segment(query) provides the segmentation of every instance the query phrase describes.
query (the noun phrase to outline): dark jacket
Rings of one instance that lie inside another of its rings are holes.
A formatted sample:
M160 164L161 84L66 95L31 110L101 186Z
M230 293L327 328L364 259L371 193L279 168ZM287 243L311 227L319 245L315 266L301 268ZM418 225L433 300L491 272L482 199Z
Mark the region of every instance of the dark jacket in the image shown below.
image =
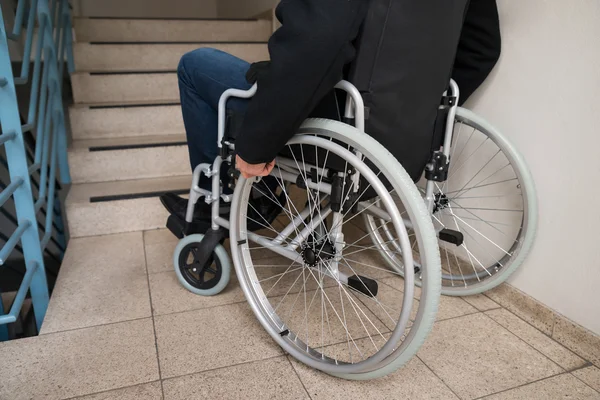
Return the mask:
M272 161L323 97L343 78L344 67L355 57L355 49L352 43L357 36L367 10L369 0L282 0L275 13L282 25L272 36L269 41L270 63L264 72L258 76L258 92L250 102L243 123L236 140L236 151L241 158L250 163L255 164Z
M501 48L501 36L498 12L496 0L471 0L465 18L456 56L452 77L458 84L460 91L460 106L464 103L485 80L496 64L500 56Z
M440 100L451 76L453 64L456 58L455 77L464 88L465 98L484 80L496 61L499 50L499 31L495 0L472 0L467 14L467 0L283 0L277 9L277 16L283 25L269 40L270 62L258 69L258 93L251 101L236 141L237 153L249 163L271 162L309 115L333 118L329 101L322 101L340 79L348 79L357 86L370 112L365 131L393 153L413 179L418 180L434 149L439 146L434 137L434 123L439 112Z

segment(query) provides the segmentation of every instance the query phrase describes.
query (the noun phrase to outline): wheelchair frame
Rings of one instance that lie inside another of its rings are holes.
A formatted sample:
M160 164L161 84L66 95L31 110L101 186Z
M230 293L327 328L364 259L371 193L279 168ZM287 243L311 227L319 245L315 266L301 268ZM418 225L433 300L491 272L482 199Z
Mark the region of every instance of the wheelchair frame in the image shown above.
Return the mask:
M219 154L212 165L205 163L199 165L194 169L192 182L186 214L186 223L192 223L195 206L198 200L204 196L206 203L211 205L211 230L216 232L222 229L230 229L230 222L219 215L220 202L232 203L233 195L223 194L220 179L220 173L223 162L232 163L234 144L225 140L226 108L227 101L231 98L251 98L257 92L257 83L248 90L229 89L224 92L219 101L218 118L218 146L220 150L227 145L229 155L224 158ZM316 210L306 207L272 242L252 232L248 232L248 238L256 243L269 248L276 253L291 260L297 259L297 249L332 212L331 208L327 207L320 212L318 216L311 219L311 223L301 230L288 246L280 246L294 232L295 226L299 225L301 220ZM344 114L345 120L354 120L356 128L361 132L365 132L365 121L364 102L358 89L348 81L340 81L335 87L344 91L348 94ZM340 220L343 216L338 212L333 215L333 228L330 233L336 243L336 247L343 247L343 235ZM275 164L281 167L278 171L281 178L286 181L293 183L297 182L297 175L285 168L293 167L283 158L278 157ZM376 217L391 221L390 214L378 207L358 203L358 208ZM339 271L337 264L338 260L334 260L329 270L324 273L347 285L349 276ZM330 184L323 182L317 183L307 183L308 187L330 195L332 190ZM203 189L198 186L199 178L203 174L212 180L212 190ZM360 178L360 172L356 171L352 176L355 194L358 190L358 182ZM409 239L406 230L402 230L400 240L408 243ZM318 170L320 174L327 174L328 170L313 166L307 165ZM408 220L404 219L405 228L410 228L412 224ZM407 286L412 286L413 277L407 277ZM354 155L360 159L363 155L355 150ZM406 255L408 263L412 263L412 255Z
M223 162L232 162L232 154L225 158L219 154L212 165L206 163L198 165L193 172L193 179L186 214L186 223L192 222L195 205L200 197L204 196L206 203L211 205L211 229L216 231L221 228L229 229L229 221L219 215L220 200L231 203L233 195L223 194L220 182L220 170ZM448 92L444 96L453 100L448 113L442 151L441 163L430 162L426 167L436 179L435 168L447 171L449 164L449 159L454 128L453 122L456 115L457 106L459 95L459 88L455 81L451 80ZM347 122L353 119L355 128L365 133L365 113L364 102L359 91L352 83L342 80L334 88L343 90L348 94L345 105L344 118ZM231 89L226 90L220 98L218 110L218 146L220 150L226 145L232 152L235 145L225 140L226 118L226 104L231 97L249 99L256 94L258 87L255 83L249 90ZM362 203L358 203L359 210L364 211L387 222L391 221L390 217L383 209ZM432 213L435 201L434 193L436 180L428 179L424 198L429 212ZM291 172L283 171L288 163L284 159L277 157L276 164L282 167L283 178L291 182L296 182ZM276 238L276 244L282 243L293 232L295 220ZM201 189L198 185L199 179L202 174L212 179L212 190ZM312 187L326 193L331 193L330 185L321 182L318 186ZM355 173L352 178L355 183L355 191L358 190L359 173ZM308 236L310 232L301 231L300 241ZM273 250L288 258L292 255L287 252ZM409 229L413 226L409 220L404 219L405 226ZM331 210L327 210L324 218L319 218L314 221L321 221L328 216ZM257 235L251 234L254 239L265 241ZM295 246L292 251L299 245L299 241L294 239ZM307 214L312 211L307 209L302 212ZM357 157L361 157L361 153L356 153Z

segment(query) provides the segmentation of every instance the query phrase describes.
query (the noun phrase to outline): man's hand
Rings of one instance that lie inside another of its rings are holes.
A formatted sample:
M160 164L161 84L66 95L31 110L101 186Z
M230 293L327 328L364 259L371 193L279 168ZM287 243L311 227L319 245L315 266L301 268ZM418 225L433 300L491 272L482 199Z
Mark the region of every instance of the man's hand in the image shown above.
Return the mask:
M243 177L247 179L252 177L259 176L268 176L273 169L275 165L275 161L274 160L268 163L254 164L250 164L246 162L237 155L236 156L236 167L240 172Z

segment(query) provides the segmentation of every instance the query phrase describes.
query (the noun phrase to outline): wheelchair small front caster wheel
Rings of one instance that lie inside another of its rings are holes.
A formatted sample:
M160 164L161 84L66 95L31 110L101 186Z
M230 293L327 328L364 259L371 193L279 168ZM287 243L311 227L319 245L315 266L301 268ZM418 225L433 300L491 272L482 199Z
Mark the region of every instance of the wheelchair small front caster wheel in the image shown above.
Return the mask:
M198 261L200 246L200 242L204 239L204 234L194 234L181 239L177 245L174 253L173 262L178 279L183 286L188 290L193 293L204 296L211 296L220 293L227 285L230 279L231 269L231 263L228 255L224 247L218 243L207 262L202 266Z

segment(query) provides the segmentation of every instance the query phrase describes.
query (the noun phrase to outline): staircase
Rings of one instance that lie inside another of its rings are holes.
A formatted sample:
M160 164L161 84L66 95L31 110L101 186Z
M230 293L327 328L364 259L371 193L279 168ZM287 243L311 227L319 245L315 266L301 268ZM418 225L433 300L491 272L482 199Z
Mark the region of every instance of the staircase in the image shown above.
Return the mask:
M251 62L268 59L266 42L272 31L272 22L268 20L175 20L76 18L74 22L75 36L74 53L76 73L71 76L74 102L69 111L73 138L68 154L73 183L66 205L71 237L93 236L154 229L164 227L167 215L156 197L167 191L184 192L189 189L191 175L180 108L176 70L180 57L185 53L200 47L215 47Z
M67 152L72 184L65 204L70 241L38 336L0 343L0 399L64 399L121 388L140 392L129 396L115 391L114 398L161 398L162 390L154 384L164 376L158 368L159 356L167 363L172 351L166 347L182 330L171 327L166 314L228 304L236 311L244 299L238 285L232 285L224 295L209 299L190 293L178 284L171 262L176 240L164 227L168 216L157 197L166 191L189 192L191 177L184 127L180 110L176 70L180 58L184 53L203 46L218 48L251 62L268 58L266 43L273 29L272 20L184 20L75 18L73 52L75 71L71 76L74 103L69 109L72 140ZM277 355L279 350L271 346L261 357ZM202 356L188 356L188 360L202 360ZM171 375L181 374L182 368L175 368ZM257 330L248 337L264 334ZM198 320L193 329L205 324ZM12 300L5 296L4 304Z

